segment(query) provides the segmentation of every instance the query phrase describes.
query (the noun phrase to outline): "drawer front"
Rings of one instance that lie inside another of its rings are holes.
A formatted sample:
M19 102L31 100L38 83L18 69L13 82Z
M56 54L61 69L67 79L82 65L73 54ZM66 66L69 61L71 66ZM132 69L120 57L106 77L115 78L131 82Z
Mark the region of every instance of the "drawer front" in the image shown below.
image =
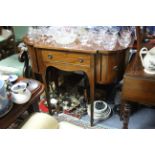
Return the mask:
M121 52L123 53L109 54L100 54L97 56L96 67L96 79L97 83L104 84L109 84L113 83L117 80L120 80L122 78L124 70L125 65L124 61L125 63L125 52Z
M122 100L138 102L140 102L147 105L155 105L155 94L154 96L155 90L155 81L151 80L150 81L144 78L134 78L129 76L125 76L124 78L124 82L122 92Z
M42 50L42 57L44 62L52 63L53 62L66 63L75 65L86 66L90 66L90 55L88 54L75 53L62 51L56 51L46 50Z

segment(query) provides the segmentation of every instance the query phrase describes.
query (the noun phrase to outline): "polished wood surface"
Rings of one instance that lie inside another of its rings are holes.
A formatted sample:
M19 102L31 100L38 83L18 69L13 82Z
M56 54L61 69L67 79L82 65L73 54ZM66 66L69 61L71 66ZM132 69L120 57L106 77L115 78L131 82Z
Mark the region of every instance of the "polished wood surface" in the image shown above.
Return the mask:
M96 56L96 82L100 84L110 84L115 82L121 80L125 69L125 60L126 54L125 50L120 50L122 51L113 52L115 51L110 52L104 51L99 51L97 55Z
M51 66L64 71L83 71L87 76L89 81L90 87L90 103L92 103L93 103L94 99L95 79L95 54L90 53L90 54L71 52L65 53L67 52L62 51L58 50L60 51L55 52L55 48L54 51L52 48L50 51L46 49L36 48L37 59L38 67L38 72L42 77L42 79L46 87L46 92L47 96L49 96L48 91L48 85L49 79L47 79L46 72L48 67L52 67ZM91 126L93 123L93 114L92 114L91 116ZM93 104L91 104L91 108L92 110L93 108ZM50 105L48 101L48 105L50 109ZM92 111L92 112L93 113L93 110Z
M143 68L141 64L140 63L140 58L139 61L135 64L138 66L133 66L135 65L134 61L130 63L130 64L127 69L126 73L124 76L124 81L122 94L122 98L123 100L127 100L136 102L140 102L147 105L155 105L155 94L154 96L155 90L155 75L152 75L145 73Z
M95 61L95 82L99 83L100 84L109 84L113 83L117 80L121 79L123 75L125 66L125 61L126 53L127 49L125 49L114 51L105 51L101 50L99 51L95 50L91 50L88 48L84 49L86 50L78 49L73 49L58 47L53 46L55 45L44 45L38 42L33 42L26 37L25 36L24 41L28 46L30 58L31 59L32 69L34 73L40 73L40 69L41 65L39 65L39 61L43 61L42 62L43 67L47 62L49 65L49 62L53 64L53 62L57 63L61 63L64 62L64 66L66 66L66 64L71 65L77 65L82 66L84 65L89 66L90 62L90 55L94 55ZM38 54L37 51L41 51L42 54ZM44 61L38 59L42 59L42 56Z
M90 60L91 56L87 54L83 53L65 52L67 51L63 52L51 50L42 50L41 54L43 59L43 62L46 63L54 62L55 63L67 63L69 65L78 65L88 67L90 67Z
M14 104L12 109L11 110L8 114L1 118L0 119L0 126L1 130L3 128L8 128L12 123L16 121L16 120L22 113L30 108L31 108L32 111L33 107L37 108L38 106L38 102L40 99L40 95L43 93L44 89L44 85L39 82L39 87L37 89L32 92L32 96L30 100L27 103L19 105L20 104ZM39 109L38 110L39 112Z

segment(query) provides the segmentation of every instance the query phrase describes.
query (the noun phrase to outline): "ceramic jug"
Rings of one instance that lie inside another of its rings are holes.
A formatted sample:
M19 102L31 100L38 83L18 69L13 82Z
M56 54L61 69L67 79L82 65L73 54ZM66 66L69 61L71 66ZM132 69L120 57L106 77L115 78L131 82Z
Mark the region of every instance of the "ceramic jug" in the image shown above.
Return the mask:
M11 89L12 101L17 104L23 104L27 102L28 102L31 97L31 93L27 88L27 84L23 82L19 82L15 84L11 87Z
M140 56L141 62L144 68L144 71L147 73L151 74L155 74L155 47L151 48L153 49L148 50L148 49L144 47L144 49L143 47L140 51Z

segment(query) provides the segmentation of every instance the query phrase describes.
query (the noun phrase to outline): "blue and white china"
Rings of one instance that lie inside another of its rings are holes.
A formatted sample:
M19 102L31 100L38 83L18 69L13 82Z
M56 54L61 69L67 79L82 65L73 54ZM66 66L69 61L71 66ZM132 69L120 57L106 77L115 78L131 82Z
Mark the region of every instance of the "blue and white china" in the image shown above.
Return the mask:
M29 101L31 97L31 93L27 88L27 84L23 82L19 82L15 84L11 87L11 89L12 101L17 104L23 104Z
M155 47L151 48L153 49L148 50L148 49L144 47L144 48L141 49L139 55L140 53L140 56L141 62L144 68L144 71L149 74L155 74Z
M104 101L100 100L96 100L98 101L94 101L94 120L106 120L108 117L109 119L109 117L111 113L111 109L109 105ZM89 105L87 109L88 114L90 117L90 112L91 106Z

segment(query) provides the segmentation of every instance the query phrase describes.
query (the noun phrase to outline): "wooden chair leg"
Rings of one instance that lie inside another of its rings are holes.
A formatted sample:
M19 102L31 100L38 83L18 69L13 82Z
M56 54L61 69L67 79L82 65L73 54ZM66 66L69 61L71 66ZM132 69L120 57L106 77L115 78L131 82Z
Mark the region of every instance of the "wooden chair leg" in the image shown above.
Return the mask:
M123 129L128 129L129 117L130 117L131 109L131 105L128 103L124 103L123 114Z
M124 102L121 102L120 107L120 119L122 122L123 118L124 108Z

